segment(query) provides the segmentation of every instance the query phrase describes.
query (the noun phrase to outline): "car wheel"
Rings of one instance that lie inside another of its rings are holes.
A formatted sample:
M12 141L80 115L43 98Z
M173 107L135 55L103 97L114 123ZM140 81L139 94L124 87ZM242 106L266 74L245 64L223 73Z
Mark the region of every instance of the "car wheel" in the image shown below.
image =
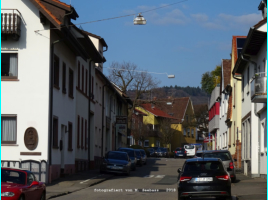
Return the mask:
M20 195L19 200L24 200L24 198L25 197L21 196Z
M136 164L133 169L133 171L136 171Z
M126 174L128 177L130 174L130 170L131 172L130 168L129 170Z
M40 200L46 200L46 193L44 191L41 196Z
M235 183L236 181L236 177L232 177L234 178L231 178L232 183Z
M232 200L232 198L233 197L229 196L224 199L226 200Z

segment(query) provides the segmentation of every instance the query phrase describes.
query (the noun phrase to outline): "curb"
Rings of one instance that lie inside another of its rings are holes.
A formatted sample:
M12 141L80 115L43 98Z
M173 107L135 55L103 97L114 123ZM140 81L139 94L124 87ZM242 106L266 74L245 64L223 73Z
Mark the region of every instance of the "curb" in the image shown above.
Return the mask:
M86 188L88 188L95 185L103 182L113 177L115 175L112 175L106 178L101 179L88 185L85 187L77 189L76 190L63 192L55 195L49 196L51 197L46 198L46 200L51 199L58 197L67 195L72 193L75 192L82 190Z

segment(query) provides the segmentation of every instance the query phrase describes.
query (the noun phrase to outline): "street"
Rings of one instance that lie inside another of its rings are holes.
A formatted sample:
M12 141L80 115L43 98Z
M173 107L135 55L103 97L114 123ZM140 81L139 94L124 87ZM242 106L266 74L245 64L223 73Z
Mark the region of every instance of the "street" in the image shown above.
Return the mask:
M177 199L177 169L182 167L185 159L164 158L149 158L146 163L148 164L141 167L137 167L137 170L132 172L129 177L122 175L115 175L110 179L103 182L95 185L73 193L63 196L54 199L61 200L61 199L68 200L74 199L78 200L87 199L116 199L120 200L127 199L144 199L148 200L159 199ZM82 180L80 184L84 184ZM234 196L233 199L237 199Z

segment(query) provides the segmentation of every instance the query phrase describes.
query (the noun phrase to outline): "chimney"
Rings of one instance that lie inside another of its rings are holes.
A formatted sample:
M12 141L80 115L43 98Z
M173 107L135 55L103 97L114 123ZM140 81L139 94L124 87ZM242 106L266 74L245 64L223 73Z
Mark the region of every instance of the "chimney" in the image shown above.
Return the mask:
M262 11L262 19L266 18L267 16L267 0L262 0L259 5L258 7L259 8L257 9Z

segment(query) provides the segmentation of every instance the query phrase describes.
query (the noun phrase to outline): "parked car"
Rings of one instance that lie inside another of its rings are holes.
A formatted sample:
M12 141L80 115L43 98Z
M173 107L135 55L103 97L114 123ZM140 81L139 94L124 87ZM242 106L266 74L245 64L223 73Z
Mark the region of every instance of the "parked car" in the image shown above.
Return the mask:
M137 165L142 166L143 165L142 156L140 149L134 149L135 153L136 153L137 161Z
M166 157L166 159L169 155L168 148L160 148L161 150L161 155L162 157Z
M142 161L142 162L145 166L147 163L147 156L145 150L141 149L139 149L141 153Z
M156 157L160 157L162 153L161 154L161 150L160 147L151 147L154 149L155 153L154 152L155 156Z
M196 153L196 149L197 150L195 145L184 145L184 147L187 152L187 157L194 157Z
M224 167L223 163L220 159L216 158L194 158L192 159L187 159L184 164L182 169L178 169L179 176L178 177L178 199L181 200L186 198L207 197L219 197L231 200L231 180L229 174Z
M222 161L225 167L229 173L231 177L232 182L235 182L236 178L235 168L234 164L234 160L235 162L236 160L237 159L233 160L231 155L229 151L227 150L212 150L208 151L209 150L203 152L204 159L205 158L220 158Z
M155 155L155 150L152 148L148 148L147 150L149 153L148 157L149 156L150 157L154 157Z
M186 150L182 147L179 147L175 149L174 154L174 158L181 157L186 158L187 154Z
M25 170L10 168L1 168L1 199L4 200L45 200L46 198L46 187L44 183L38 181L32 172Z
M131 160L129 157L127 152L115 151L109 151L105 156L105 157L102 162L100 168L100 172L102 173L106 172L119 173L123 173L129 175L131 170Z
M202 158L203 154L204 151L202 150L198 151L197 151L195 156L193 157L196 158Z
M127 152L129 157L130 157L131 161L131 168L134 172L136 170L137 160L136 154L134 150L135 149L129 148L119 148L118 151L120 151Z

